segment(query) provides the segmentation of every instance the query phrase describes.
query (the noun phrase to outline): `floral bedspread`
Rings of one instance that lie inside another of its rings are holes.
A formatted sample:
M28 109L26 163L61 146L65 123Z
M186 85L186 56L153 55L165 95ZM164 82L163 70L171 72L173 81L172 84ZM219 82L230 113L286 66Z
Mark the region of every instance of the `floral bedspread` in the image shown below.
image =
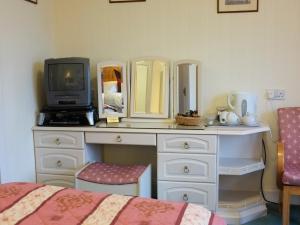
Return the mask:
M209 211L202 207L194 204L176 203L129 196L125 196L103 193L95 193L75 190L67 188L27 183L11 183L0 185L0 225L11 225L15 224L22 225L77 225L81 224L86 225L225 225L224 221Z

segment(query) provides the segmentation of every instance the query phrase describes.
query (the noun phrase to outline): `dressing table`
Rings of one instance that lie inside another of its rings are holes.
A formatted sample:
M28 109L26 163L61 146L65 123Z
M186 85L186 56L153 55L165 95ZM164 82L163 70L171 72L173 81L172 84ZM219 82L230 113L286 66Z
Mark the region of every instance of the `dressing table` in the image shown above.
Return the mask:
M181 108L192 108L200 111L200 90L196 88L189 98L179 101L176 96L179 91L180 75L174 75L170 82L159 77L156 81L147 77L148 81L160 83L161 93L171 93L172 97L168 98L168 105L175 105L172 113L158 100L151 93L151 88L148 87L144 89L147 93L134 99L134 83L131 83L131 97L126 93L122 96L131 100L131 118L135 117L140 114L151 114L151 118L160 118L156 122L128 119L116 124L107 124L102 122L93 127L33 127L37 182L46 184L70 187L74 187L74 175L77 170L89 161L102 161L123 164L133 163L152 164L152 177L153 189L158 191L153 195L159 199L175 201L184 201L200 204L224 217L228 223L244 223L250 220L266 214L265 204L260 194L260 173L264 166L262 158L262 139L265 132L269 131L269 127L263 124L256 127L237 126L235 127L215 126L206 127L202 126L180 126L170 121L170 115L179 112ZM142 60L138 65L133 71L150 70L144 65L152 64L153 61ZM103 107L106 99L101 89L98 95L102 101L99 107L99 112L107 113ZM190 81L189 85L195 82L195 87L201 86L199 76L195 76L196 82ZM174 82L174 87L163 88L163 86ZM149 97L142 105L141 96ZM136 82L140 80L133 76L130 81ZM199 71L199 67L190 69L194 71ZM183 86L183 92L190 92ZM105 64L100 64L98 69L102 68ZM114 113L126 113L122 110ZM168 71L169 67L162 67ZM189 70L188 66L182 70Z

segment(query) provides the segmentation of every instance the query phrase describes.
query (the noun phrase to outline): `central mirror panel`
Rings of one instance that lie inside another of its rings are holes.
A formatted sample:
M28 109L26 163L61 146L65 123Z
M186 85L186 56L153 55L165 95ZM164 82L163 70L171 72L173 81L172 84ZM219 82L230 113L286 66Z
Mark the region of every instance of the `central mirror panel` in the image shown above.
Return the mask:
M127 117L127 87L126 82L127 84L126 73L126 63L114 61L110 62L102 62L97 64L98 95L99 115L100 118L107 118L105 117L110 116Z
M131 91L131 117L148 118L168 118L169 114L169 64L166 60L156 59L140 59L132 61Z
M200 74L199 69L200 71L200 62L192 60L183 60L185 61L180 61L175 64L175 94L174 98L175 116L177 113L184 114L190 110L194 111L198 111L198 114L200 114L200 103L201 103L200 99L201 95L200 96L201 91Z

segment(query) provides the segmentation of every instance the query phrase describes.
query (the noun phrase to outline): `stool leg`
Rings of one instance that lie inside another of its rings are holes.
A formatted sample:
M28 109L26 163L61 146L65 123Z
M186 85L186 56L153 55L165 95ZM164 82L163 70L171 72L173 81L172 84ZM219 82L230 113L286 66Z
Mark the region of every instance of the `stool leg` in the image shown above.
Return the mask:
M283 188L283 201L282 205L283 203L282 218L282 224L285 225L289 225L290 215L290 194L289 187L285 186Z

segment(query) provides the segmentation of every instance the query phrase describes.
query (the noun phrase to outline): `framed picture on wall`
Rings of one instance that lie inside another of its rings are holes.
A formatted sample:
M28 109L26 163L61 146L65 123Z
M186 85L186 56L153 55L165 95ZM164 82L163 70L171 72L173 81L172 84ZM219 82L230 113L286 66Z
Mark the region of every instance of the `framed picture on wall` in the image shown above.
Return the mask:
M258 10L259 0L217 0L217 7L218 13L231 13L250 12L258 12Z
M136 2L144 2L147 0L109 0L109 3L121 3Z
M38 0L24 0L34 4L38 4Z

